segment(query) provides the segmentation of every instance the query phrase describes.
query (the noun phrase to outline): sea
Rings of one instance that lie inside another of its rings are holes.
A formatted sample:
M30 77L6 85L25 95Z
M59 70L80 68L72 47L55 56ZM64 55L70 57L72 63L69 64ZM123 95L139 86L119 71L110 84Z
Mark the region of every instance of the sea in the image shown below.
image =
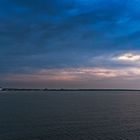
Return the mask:
M140 91L28 91L9 91L5 92L0 92L0 140L140 140Z

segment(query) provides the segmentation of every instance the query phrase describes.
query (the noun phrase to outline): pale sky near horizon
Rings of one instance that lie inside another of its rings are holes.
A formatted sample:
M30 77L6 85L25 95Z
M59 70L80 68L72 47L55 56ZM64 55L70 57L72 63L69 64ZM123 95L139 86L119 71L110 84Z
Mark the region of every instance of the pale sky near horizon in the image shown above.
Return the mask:
M140 7L140 0L1 0L0 3L0 86L7 87L31 87L63 88L125 88L140 89Z

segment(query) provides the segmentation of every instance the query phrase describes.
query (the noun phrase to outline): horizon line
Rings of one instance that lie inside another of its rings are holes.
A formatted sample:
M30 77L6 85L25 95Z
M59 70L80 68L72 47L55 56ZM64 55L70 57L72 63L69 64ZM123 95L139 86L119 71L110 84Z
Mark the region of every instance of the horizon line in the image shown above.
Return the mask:
M48 91L140 91L140 89L135 89L121 88L9 88L5 87L7 88L0 87L0 91L15 90L22 90L20 91L25 90L33 90Z

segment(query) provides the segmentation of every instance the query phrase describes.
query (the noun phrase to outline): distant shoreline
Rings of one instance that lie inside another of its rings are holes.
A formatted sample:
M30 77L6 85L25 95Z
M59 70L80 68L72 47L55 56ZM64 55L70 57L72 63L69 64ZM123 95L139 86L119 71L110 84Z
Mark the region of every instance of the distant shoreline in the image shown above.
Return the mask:
M63 88L59 89L46 89L48 88L40 89L34 89L20 88L1 88L0 92L1 91L140 91L140 89L61 89Z

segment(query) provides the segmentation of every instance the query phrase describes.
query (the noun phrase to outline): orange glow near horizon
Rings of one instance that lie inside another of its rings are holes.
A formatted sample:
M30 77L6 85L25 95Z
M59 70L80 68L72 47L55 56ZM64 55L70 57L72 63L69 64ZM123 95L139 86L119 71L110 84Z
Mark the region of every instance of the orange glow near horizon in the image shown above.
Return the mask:
M136 79L139 75L140 77L140 69L138 68L131 68L119 69L95 68L68 68L66 69L43 69L38 71L31 74L12 74L5 77L4 76L4 80L11 81L72 81L88 79L97 79L114 78L118 78L116 77L123 78L130 78L130 79L135 77Z

